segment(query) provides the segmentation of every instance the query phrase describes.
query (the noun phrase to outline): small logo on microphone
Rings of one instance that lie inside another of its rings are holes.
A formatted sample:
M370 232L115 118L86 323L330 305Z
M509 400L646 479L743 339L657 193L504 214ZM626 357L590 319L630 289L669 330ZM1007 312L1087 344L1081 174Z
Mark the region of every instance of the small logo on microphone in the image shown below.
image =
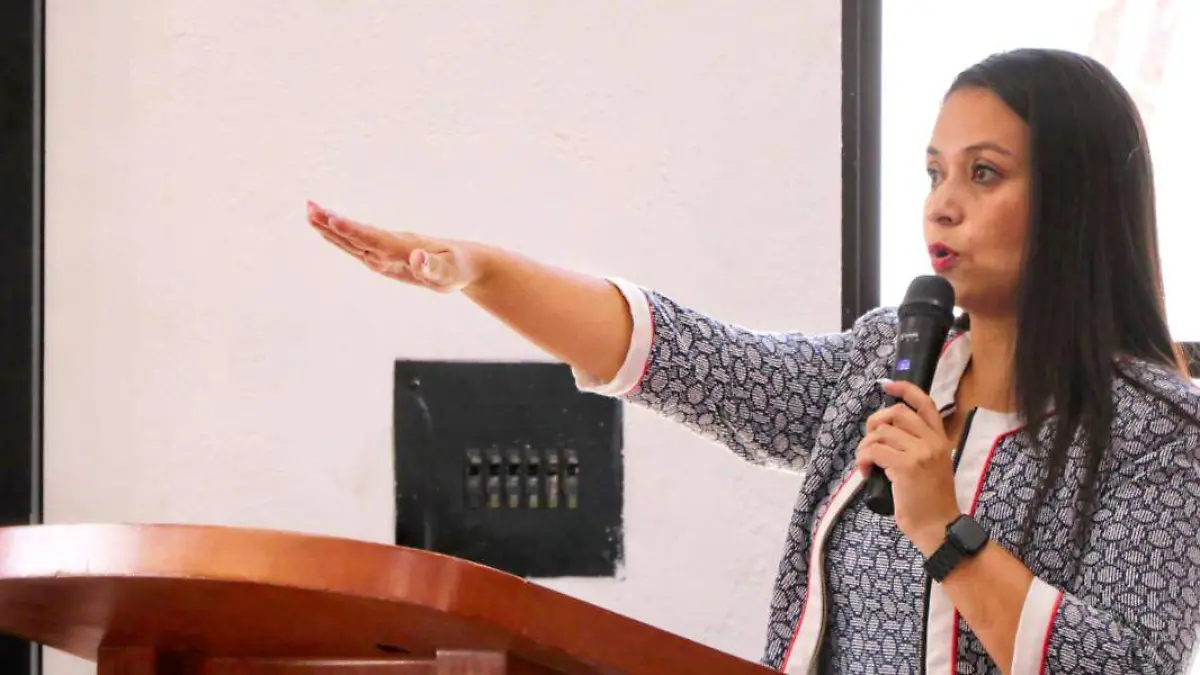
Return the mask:
M898 361L896 365L896 370L899 372L904 372L909 370L911 366L911 361L907 358L903 358Z

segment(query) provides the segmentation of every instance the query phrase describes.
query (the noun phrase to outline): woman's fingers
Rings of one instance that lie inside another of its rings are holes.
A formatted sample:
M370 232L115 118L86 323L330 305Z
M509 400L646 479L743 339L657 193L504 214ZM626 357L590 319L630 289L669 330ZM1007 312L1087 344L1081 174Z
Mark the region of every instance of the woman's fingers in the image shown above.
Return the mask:
M406 238L345 218L340 217L309 201L308 206L308 218L311 225L326 239L348 253L361 259L372 258L377 263L390 261L396 258L402 261L406 261L411 249L404 246Z
M310 223L314 226L323 229L327 228L328 224L327 221L328 215L327 211L312 201L307 201L307 216Z
M308 202L308 217L310 224L327 240L361 261L371 270L394 279L417 284L442 292L459 290L468 285L469 280L458 258L457 250L453 245L406 232L390 232L337 215L312 202Z
M343 238L333 233L318 228L318 233L325 239L347 253L354 257L361 259L365 256L365 252L361 249L356 248Z
M943 421L936 405L930 395L911 382L901 381L889 382L884 383L883 390L887 393L899 398L913 410L930 429L942 430Z
M370 255L366 255L363 259L364 264L373 271L387 277L404 282L420 284L420 280L414 277L408 264L404 260L388 259L383 259Z
M389 233L359 222L338 216L330 215L327 220L329 230L347 240L353 245L368 251L376 252L381 254L390 253L387 249L389 243L395 243L388 241Z
M310 201L308 205L308 215L310 223L322 230L336 235L353 247L362 250L383 252L388 246L388 232L357 221L339 216L328 210Z

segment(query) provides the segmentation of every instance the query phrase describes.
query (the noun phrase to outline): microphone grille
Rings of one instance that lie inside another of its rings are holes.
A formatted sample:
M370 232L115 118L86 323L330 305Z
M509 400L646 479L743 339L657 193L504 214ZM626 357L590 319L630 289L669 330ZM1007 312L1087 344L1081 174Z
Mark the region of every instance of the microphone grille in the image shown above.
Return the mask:
M955 293L950 283L940 276L933 275L917 276L910 284L905 295L901 309L916 305L930 305L951 314L955 305Z

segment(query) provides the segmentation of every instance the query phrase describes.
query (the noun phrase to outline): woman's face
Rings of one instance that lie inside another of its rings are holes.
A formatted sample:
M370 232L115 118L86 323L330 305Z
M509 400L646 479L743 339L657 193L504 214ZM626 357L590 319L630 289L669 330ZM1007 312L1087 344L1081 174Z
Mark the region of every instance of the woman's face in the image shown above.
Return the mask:
M926 159L932 187L926 200L924 233L934 271L949 281L955 290L957 304L975 317L1015 315L1016 295L1029 219L1030 171L1028 128L1024 121L988 89L966 88L953 92L944 102L934 128Z

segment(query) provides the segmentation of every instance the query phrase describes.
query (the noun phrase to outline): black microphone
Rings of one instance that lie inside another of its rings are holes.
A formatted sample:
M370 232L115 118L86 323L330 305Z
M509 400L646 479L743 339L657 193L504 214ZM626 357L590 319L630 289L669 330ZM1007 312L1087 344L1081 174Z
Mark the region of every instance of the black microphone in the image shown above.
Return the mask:
M955 293L951 285L942 276L919 276L910 283L903 302L898 309L899 321L896 343L895 361L890 378L895 381L909 381L928 394L949 330L954 322ZM864 497L868 508L877 514L889 516L895 515L891 481L882 469L873 467L868 477ZM888 394L883 407L894 405L898 400Z

